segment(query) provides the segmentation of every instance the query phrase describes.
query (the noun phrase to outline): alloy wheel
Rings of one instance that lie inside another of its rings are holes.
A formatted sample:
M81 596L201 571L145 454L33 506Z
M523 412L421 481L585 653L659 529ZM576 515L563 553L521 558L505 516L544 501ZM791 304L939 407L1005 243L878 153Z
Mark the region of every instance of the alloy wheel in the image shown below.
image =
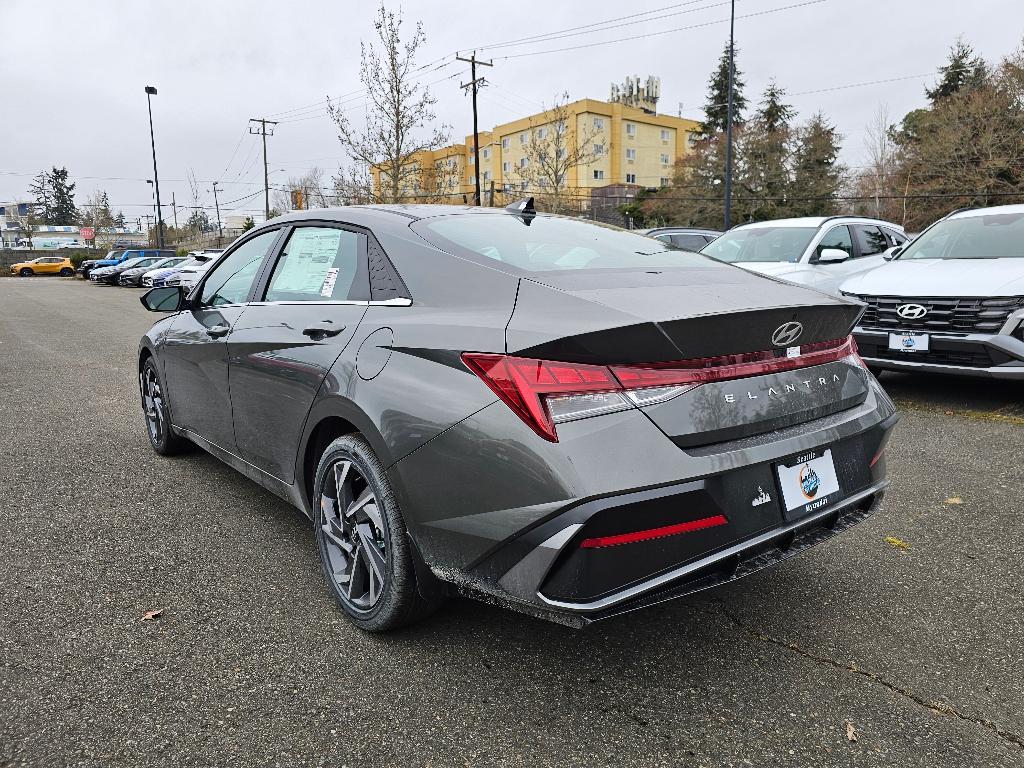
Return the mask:
M163 394L152 365L145 365L140 378L144 410L147 421L147 425L151 439L154 444L159 445L166 433L165 415Z
M387 547L383 520L373 488L350 459L339 459L327 470L321 491L320 508L321 545L330 576L340 597L354 612L369 612L378 602L384 590L387 571Z

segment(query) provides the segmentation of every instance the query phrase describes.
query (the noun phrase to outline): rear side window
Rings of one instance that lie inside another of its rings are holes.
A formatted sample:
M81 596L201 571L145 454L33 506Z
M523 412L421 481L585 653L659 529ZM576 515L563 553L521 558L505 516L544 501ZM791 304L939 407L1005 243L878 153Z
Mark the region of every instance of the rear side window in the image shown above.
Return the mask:
M366 271L360 268L365 247L365 236L360 233L329 227L298 227L292 232L275 266L266 294L266 301L296 301L301 302L362 300L368 297L368 280Z
M526 219L511 215L453 214L415 222L411 228L433 245L447 252L483 263L497 263L528 272L610 269L643 269L661 267L692 267L706 264L702 257L673 249L656 239L605 225L541 215Z
M868 225L854 225L853 228L856 235L861 256L867 256L876 255L885 251L890 247L888 238L886 236L878 226Z
M898 246L908 242L908 238L902 233L891 228L883 227L883 231L890 239L892 246Z

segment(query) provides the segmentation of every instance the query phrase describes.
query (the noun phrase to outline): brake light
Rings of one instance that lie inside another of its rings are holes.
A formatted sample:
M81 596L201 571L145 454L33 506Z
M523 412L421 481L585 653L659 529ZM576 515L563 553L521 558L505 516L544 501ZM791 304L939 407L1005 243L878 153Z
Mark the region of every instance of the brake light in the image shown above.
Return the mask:
M651 364L605 366L548 361L495 354L464 353L461 360L515 413L540 436L557 443L556 424L666 401L702 384L781 372L846 359L862 366L852 337L802 346L795 356L777 357L776 350Z
M580 548L601 548L662 538L724 525L728 522L726 517L721 514L657 528L637 531L628 533L583 539L580 544Z

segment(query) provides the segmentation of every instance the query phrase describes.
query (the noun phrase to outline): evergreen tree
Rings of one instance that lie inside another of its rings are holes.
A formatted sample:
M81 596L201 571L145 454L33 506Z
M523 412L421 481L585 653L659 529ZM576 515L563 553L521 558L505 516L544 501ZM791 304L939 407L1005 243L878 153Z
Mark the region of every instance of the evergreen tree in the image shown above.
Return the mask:
M791 122L795 115L793 108L784 102L785 92L772 81L767 87L757 111L749 124L742 141L737 142L737 185L740 191L735 208L742 221L757 221L778 218L786 214L787 203L786 199L790 186L790 165L793 132Z
M835 127L819 112L813 116L807 124L798 130L793 151L791 192L788 216L832 215L836 212L836 199L844 180L846 168L838 162L840 148L840 137Z
M115 227L122 228L126 227L126 223L125 218L123 211L119 211L113 219L113 224Z
M47 220L47 224L62 225L73 225L79 220L78 211L74 201L75 183L68 183L68 171L64 168L53 167L52 171L49 175L49 179L52 198L52 206Z
M242 230L244 232L254 228L255 227L255 223L252 217L246 217L243 223Z
M931 89L926 89L926 94L933 106L943 99L950 97L963 89L975 90L983 86L988 78L988 68L984 60L975 54L972 46L959 39L951 49L947 64L939 68L941 75L940 81Z
M42 171L35 176L29 188L29 192L33 199L32 207L36 218L47 223L50 221L52 209L52 189L50 180L50 176L46 171Z
M717 68L713 73L709 82L705 109L705 121L703 125L703 132L707 137L717 132L725 132L727 128L729 67L729 47L727 42ZM733 120L734 126L743 124L742 112L746 107L746 100L743 94L744 83L739 69L735 66L733 82ZM734 51L734 60L738 52L738 47Z

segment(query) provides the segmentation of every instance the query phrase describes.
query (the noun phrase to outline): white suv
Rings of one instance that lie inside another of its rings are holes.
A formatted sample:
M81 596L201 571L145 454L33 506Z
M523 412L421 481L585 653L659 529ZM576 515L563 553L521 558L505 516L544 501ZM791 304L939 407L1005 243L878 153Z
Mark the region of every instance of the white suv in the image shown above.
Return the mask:
M863 359L875 370L944 372L991 378L1024 380L1024 204L956 212L932 225L910 244L899 251L893 261L870 273L849 280L841 286L844 295L861 300L868 306L854 333Z
M747 224L732 228L702 249L702 253L718 260L733 263L748 270L837 295L841 283L853 276L880 267L896 248L907 242L908 238L901 227L889 222L861 217L837 216L784 219Z

